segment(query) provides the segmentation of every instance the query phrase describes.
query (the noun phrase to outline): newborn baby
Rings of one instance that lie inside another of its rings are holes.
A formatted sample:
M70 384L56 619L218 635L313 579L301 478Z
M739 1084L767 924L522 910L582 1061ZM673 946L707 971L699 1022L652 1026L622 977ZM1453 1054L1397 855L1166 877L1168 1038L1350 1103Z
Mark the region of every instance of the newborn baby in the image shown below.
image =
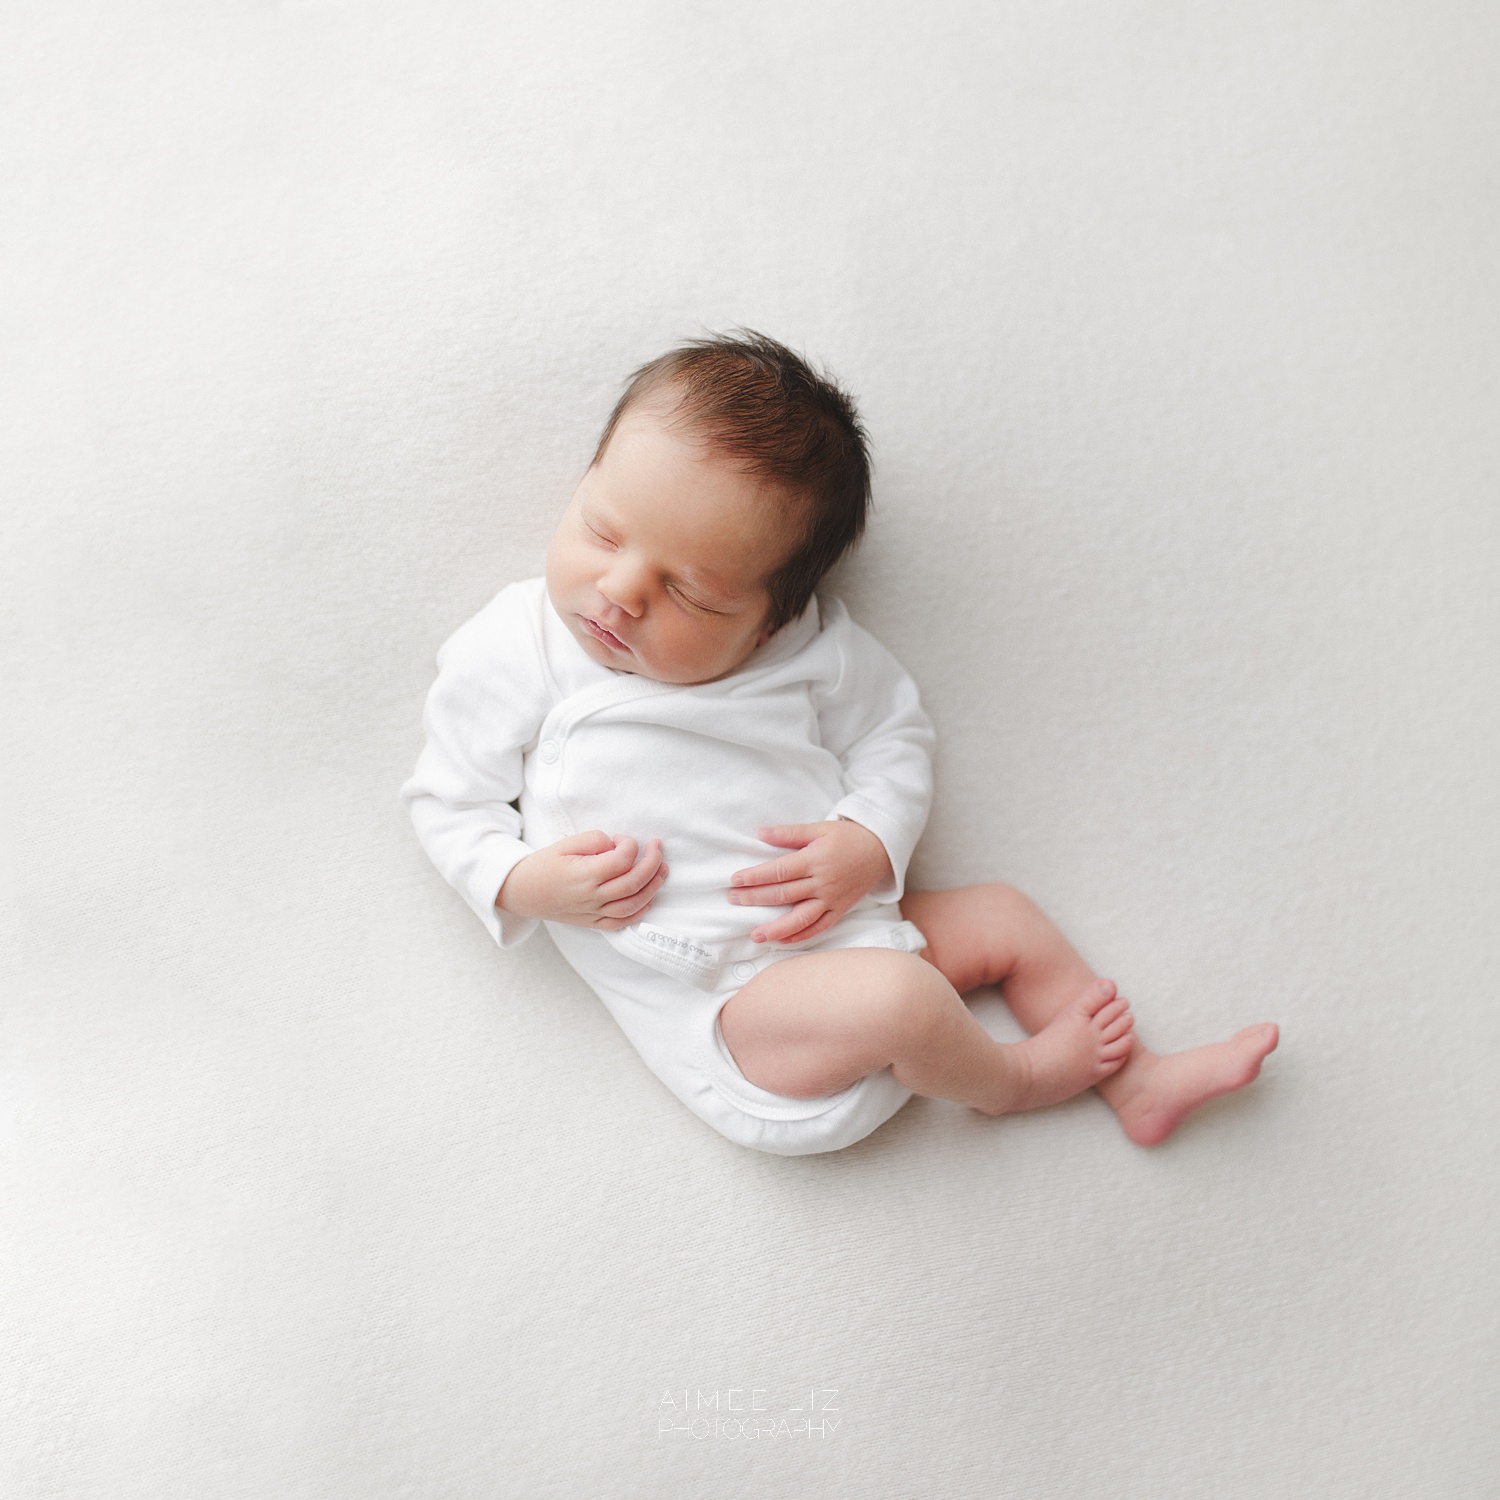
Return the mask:
M402 794L427 852L503 947L522 941L544 920L561 952L604 1002L649 1067L699 1117L737 1143L784 1155L837 1150L867 1136L916 1093L958 1101L992 1116L1041 1107L1096 1086L1136 1143L1158 1144L1200 1103L1251 1082L1279 1037L1274 1024L1253 1025L1226 1042L1159 1057L1135 1038L1130 1007L1023 894L1002 884L908 893L904 872L930 810L932 729L908 674L817 585L862 532L870 493L865 437L849 398L787 348L759 334L700 339L645 365L629 382L549 547L545 577L510 586L444 644L423 720L428 743ZM1030 1039L1013 1045L992 1040L959 997L996 983Z

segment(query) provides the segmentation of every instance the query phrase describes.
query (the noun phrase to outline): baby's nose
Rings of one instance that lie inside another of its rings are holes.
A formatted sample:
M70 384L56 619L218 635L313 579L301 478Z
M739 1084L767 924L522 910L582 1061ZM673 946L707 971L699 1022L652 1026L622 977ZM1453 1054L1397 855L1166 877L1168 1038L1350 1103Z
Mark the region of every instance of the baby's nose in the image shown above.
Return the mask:
M597 586L602 596L612 605L635 617L642 613L646 601L647 585L643 570L618 560L599 581Z

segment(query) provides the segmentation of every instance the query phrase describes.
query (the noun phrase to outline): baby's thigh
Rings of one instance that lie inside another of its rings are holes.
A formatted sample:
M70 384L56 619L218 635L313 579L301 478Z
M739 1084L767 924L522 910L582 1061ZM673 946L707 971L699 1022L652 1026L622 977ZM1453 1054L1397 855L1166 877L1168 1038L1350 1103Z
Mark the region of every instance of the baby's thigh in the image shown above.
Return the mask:
M838 1092L863 1077L889 1066L914 1027L953 994L936 969L917 955L885 949L856 948L801 955L776 962L756 975L721 1008L719 1022L724 1041L741 1072L755 1085L789 1098L814 1098Z

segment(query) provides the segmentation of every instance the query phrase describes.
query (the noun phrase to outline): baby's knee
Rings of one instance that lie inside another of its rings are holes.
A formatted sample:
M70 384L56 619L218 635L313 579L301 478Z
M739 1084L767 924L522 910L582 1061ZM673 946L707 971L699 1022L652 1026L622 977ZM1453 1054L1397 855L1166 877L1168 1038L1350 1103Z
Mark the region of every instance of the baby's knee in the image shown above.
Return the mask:
M892 1041L909 1042L912 1037L939 1023L953 994L952 988L937 969L918 955L874 950L860 950L869 954L868 975L862 994L865 1024L873 1034Z
M1026 916L1035 906L1026 895L1015 886L1002 882L989 882L974 888L980 899L1002 918L1012 918Z
M990 882L966 888L965 917L972 926L1005 945L1024 942L1046 919L1033 901L1017 887L1003 882Z

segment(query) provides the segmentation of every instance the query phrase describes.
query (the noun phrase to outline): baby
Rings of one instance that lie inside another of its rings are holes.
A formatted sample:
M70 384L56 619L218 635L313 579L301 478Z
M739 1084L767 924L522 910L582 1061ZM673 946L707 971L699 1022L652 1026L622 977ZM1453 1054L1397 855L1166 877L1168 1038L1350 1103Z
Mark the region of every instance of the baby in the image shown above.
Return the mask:
M522 941L544 920L561 952L603 1001L652 1071L704 1121L737 1143L786 1156L841 1149L871 1133L916 1093L957 1101L991 1116L1034 1109L1096 1087L1135 1143L1158 1144L1204 1101L1250 1083L1279 1038L1275 1024L1249 1026L1227 1041L1171 1055L1154 1055L1135 1037L1130 1007L1026 896L1003 884L907 892L904 873L930 809L932 729L908 674L817 584L862 532L871 489L865 436L849 398L777 341L749 332L691 342L642 367L630 380L548 548L545 577L509 586L444 644L425 712L426 747L402 794L426 851L503 947ZM959 997L996 984L1030 1039L1009 1045L990 1038Z

